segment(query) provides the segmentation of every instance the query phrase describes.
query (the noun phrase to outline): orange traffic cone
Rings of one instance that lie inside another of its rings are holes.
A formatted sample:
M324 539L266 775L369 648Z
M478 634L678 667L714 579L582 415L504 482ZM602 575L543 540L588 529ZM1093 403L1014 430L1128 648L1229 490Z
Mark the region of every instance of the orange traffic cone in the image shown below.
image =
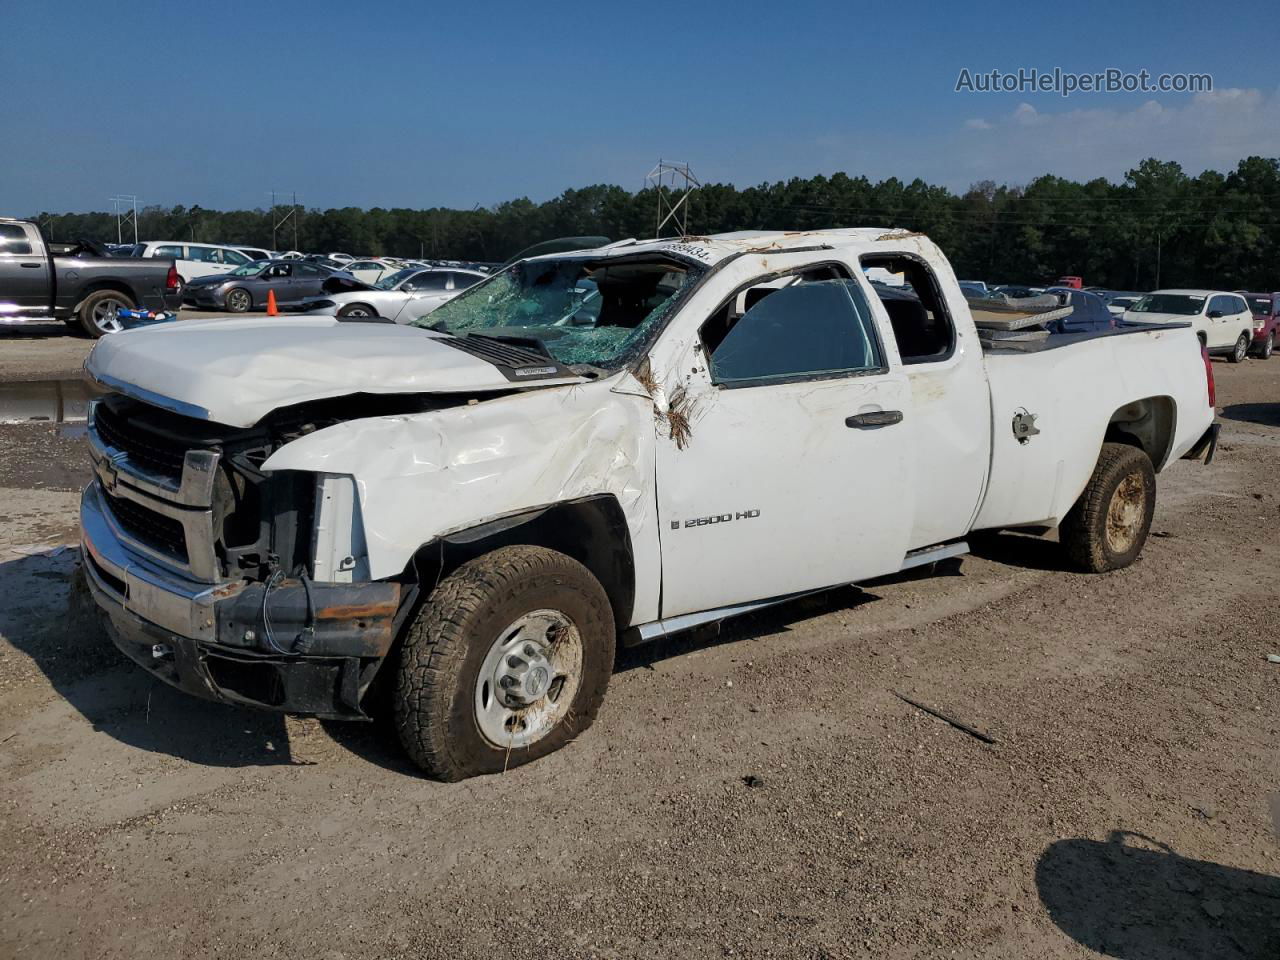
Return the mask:
M269 290L267 302L267 316L278 316L279 312L275 297L274 290Z

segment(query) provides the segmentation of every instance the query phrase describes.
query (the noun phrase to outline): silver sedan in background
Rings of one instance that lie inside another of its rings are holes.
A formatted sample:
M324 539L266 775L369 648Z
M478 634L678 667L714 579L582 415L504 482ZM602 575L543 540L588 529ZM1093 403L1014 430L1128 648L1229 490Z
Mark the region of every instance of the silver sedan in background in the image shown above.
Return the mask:
M428 314L453 297L490 275L476 271L452 268L422 269L408 268L391 274L372 285L337 277L326 283L324 294L303 301L299 306L304 313L345 317L380 317L403 323Z

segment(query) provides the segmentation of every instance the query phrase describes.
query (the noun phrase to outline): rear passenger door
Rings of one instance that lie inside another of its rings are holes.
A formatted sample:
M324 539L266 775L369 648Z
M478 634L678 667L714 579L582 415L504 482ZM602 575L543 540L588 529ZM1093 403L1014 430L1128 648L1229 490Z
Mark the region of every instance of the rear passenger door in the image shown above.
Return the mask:
M888 354L862 285L840 264L776 275L734 291L700 326L700 362L676 394L667 395L673 411L657 422L657 492L662 565L661 616L665 618L857 581L900 569L907 548L913 503L911 449L913 425L910 391L904 374ZM760 259L761 273L774 265Z
M292 267L293 276L289 292L290 297L293 302L299 302L306 298L321 294L321 285L327 274L314 264L299 263L288 265Z

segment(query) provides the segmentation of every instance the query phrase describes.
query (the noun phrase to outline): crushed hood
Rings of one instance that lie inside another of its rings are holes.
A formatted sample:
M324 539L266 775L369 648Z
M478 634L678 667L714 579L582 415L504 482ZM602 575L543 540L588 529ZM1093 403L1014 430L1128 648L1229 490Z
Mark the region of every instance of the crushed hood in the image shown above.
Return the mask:
M293 316L285 318L185 321L110 335L99 340L85 363L86 373L101 385L181 414L233 426L250 427L275 409L308 401L359 393L389 394L482 392L505 391L517 387L583 382L581 377L560 375L517 384L497 365L444 343L448 335L397 324L343 322L331 317Z

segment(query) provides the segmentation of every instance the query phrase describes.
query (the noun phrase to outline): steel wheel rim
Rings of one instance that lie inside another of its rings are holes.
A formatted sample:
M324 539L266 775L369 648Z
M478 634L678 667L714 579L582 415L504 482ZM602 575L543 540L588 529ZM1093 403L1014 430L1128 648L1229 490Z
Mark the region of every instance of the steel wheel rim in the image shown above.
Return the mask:
M1139 473L1133 473L1124 478L1113 493L1106 518L1106 538L1108 546L1115 554L1123 554L1129 551L1136 542L1145 517L1146 497L1146 479Z
M503 749L525 748L544 738L568 715L582 680L583 644L580 631L568 616L558 610L540 609L523 615L498 634L483 661L477 679L474 698L477 725L482 736L494 746Z
M124 328L118 316L118 310L126 305L122 301L112 298L106 298L95 304L92 311L92 319L95 326L104 333L110 333L121 332Z

